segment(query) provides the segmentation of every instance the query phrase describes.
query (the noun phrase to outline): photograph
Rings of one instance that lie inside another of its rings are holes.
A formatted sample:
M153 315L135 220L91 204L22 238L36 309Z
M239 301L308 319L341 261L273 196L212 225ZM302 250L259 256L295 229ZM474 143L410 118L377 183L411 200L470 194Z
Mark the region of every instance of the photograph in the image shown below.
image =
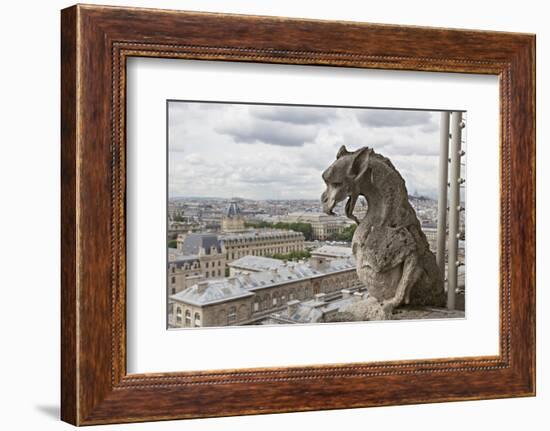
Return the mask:
M465 318L466 210L466 112L378 107L299 105L218 101L166 100L167 179L167 220L166 287L167 317L167 329L260 325L286 325L378 321Z

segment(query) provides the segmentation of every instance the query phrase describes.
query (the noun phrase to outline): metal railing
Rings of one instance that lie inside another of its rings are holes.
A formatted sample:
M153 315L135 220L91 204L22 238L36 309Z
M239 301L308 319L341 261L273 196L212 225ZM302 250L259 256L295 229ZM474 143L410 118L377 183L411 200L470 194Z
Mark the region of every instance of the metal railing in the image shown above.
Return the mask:
M459 226L460 222L460 212L464 210L460 202L460 190L466 180L460 175L463 164L461 160L465 153L462 149L462 131L464 124L462 112L441 112L440 135L439 191L438 202L437 247L436 261L443 277L445 277L445 261L446 241L448 250L447 265L447 309L455 309L455 298L458 282L458 267L464 264L459 261L458 249L460 236Z

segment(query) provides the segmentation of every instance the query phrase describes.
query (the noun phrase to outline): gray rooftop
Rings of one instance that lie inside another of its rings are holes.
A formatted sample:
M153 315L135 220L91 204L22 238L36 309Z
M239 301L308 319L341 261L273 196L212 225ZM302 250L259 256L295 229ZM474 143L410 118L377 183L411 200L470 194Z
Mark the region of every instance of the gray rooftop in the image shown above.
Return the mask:
M241 298L254 295L243 286L241 281L237 279L219 279L206 281L196 284L176 294L169 296L173 300L200 306L208 304L213 304L218 302Z
M196 305L204 305L239 298L246 292L250 293L262 289L301 280L352 269L356 266L355 259L353 258L336 259L329 261L320 269L316 269L308 262L287 262L274 269L222 279L206 281L190 287L170 297L171 299L182 302L187 302ZM199 285L203 286L203 292L199 294Z
M319 309L319 304L314 300L308 302L308 304L303 303L298 306L290 316L286 313L282 313L283 315L282 317L289 319L298 323L310 323L317 322L321 319L323 315L323 311Z
M225 215L228 217L233 217L239 215L241 212L239 207L238 206L236 201L231 201L226 211Z
M192 265L195 262L200 262L199 257L198 255L178 255L174 257L168 262L168 266L174 266L178 268L182 267L186 264Z
M313 299L307 301L301 302L294 308L289 316L288 309L276 314L281 318L287 320L297 323L309 323L318 322L322 318L324 314L338 311L342 308L350 305L358 299L351 295L350 297L338 299L330 302L325 302L321 300Z
M334 246L330 245L325 245L312 251L312 254L333 257L351 257L353 254L351 247Z
M186 255L199 255L200 248L204 248L206 254L210 254L211 248L214 246L219 253L222 251L221 244L216 234L192 233L186 235L182 245L181 254Z
M265 257L248 255L235 260L227 265L230 267L238 268L255 271L265 271L283 266L285 264L282 260Z

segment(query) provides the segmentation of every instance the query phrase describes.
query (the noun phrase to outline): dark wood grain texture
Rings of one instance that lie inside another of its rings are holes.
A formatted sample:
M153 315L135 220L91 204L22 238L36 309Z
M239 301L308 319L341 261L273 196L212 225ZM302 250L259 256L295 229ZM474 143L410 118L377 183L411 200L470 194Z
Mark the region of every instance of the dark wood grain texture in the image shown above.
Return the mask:
M61 45L62 49L62 155L62 419L76 425L199 417L329 409L534 395L535 391L535 85L535 39L533 35L350 23L93 6L75 6L62 11ZM389 69L493 74L500 76L501 136L501 168L500 355L493 357L442 358L429 360L280 368L126 375L125 338L125 202L126 184L125 165L126 143L125 139L126 59L130 56L136 56Z
M62 315L61 338L61 416L68 422L77 423L77 368L77 311L76 288L76 215L77 211L76 196L76 126L77 122L76 113L76 64L77 60L76 43L76 8L67 9L62 15L61 36L61 197L61 253L62 257L61 276L61 311Z

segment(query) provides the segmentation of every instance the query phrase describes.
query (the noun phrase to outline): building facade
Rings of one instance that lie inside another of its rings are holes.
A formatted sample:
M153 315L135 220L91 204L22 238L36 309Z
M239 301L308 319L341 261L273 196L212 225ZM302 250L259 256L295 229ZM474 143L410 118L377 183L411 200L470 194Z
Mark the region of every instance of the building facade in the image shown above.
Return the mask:
M221 278L225 277L226 265L226 253L222 243L218 239L217 235L209 234L187 234L178 236L178 249L169 249L168 274L168 293L171 295L181 291L186 288L203 280L217 278Z
M255 256L272 256L276 254L287 254L293 252L303 251L305 238L302 233L288 230L272 229L258 229L219 235L227 254L227 262L231 262L235 260L248 255Z
M264 257L260 257L248 255L228 263L229 272L229 276L246 275L253 273L267 271L282 267L286 264L283 260Z
M289 301L306 301L314 298L321 293L326 300L336 299L342 297L342 291L363 291L364 287L357 277L354 259L331 259L316 258L306 262L289 262L267 271L253 272L223 279L205 280L169 297L170 306L169 323L171 327L221 326L253 324L269 318L272 313L280 312L286 309Z
M243 231L245 228L245 223L244 218L238 206L236 201L231 201L225 213L222 217L221 222L221 228L222 232L234 232Z
M219 241L221 246L226 252L226 261L231 262L242 257L247 255L258 256L271 256L275 254L286 254L295 251L304 251L304 238L303 233L286 230L274 229L259 229L240 232L227 233L218 235L209 234L216 237ZM177 249L184 255L184 242L189 235L183 234L179 234L177 241Z
M327 240L343 232L346 227L350 226L353 222L341 216L333 216L322 213L305 211L290 213L285 216L279 217L279 221L286 223L309 223L312 227L312 236L314 240Z

